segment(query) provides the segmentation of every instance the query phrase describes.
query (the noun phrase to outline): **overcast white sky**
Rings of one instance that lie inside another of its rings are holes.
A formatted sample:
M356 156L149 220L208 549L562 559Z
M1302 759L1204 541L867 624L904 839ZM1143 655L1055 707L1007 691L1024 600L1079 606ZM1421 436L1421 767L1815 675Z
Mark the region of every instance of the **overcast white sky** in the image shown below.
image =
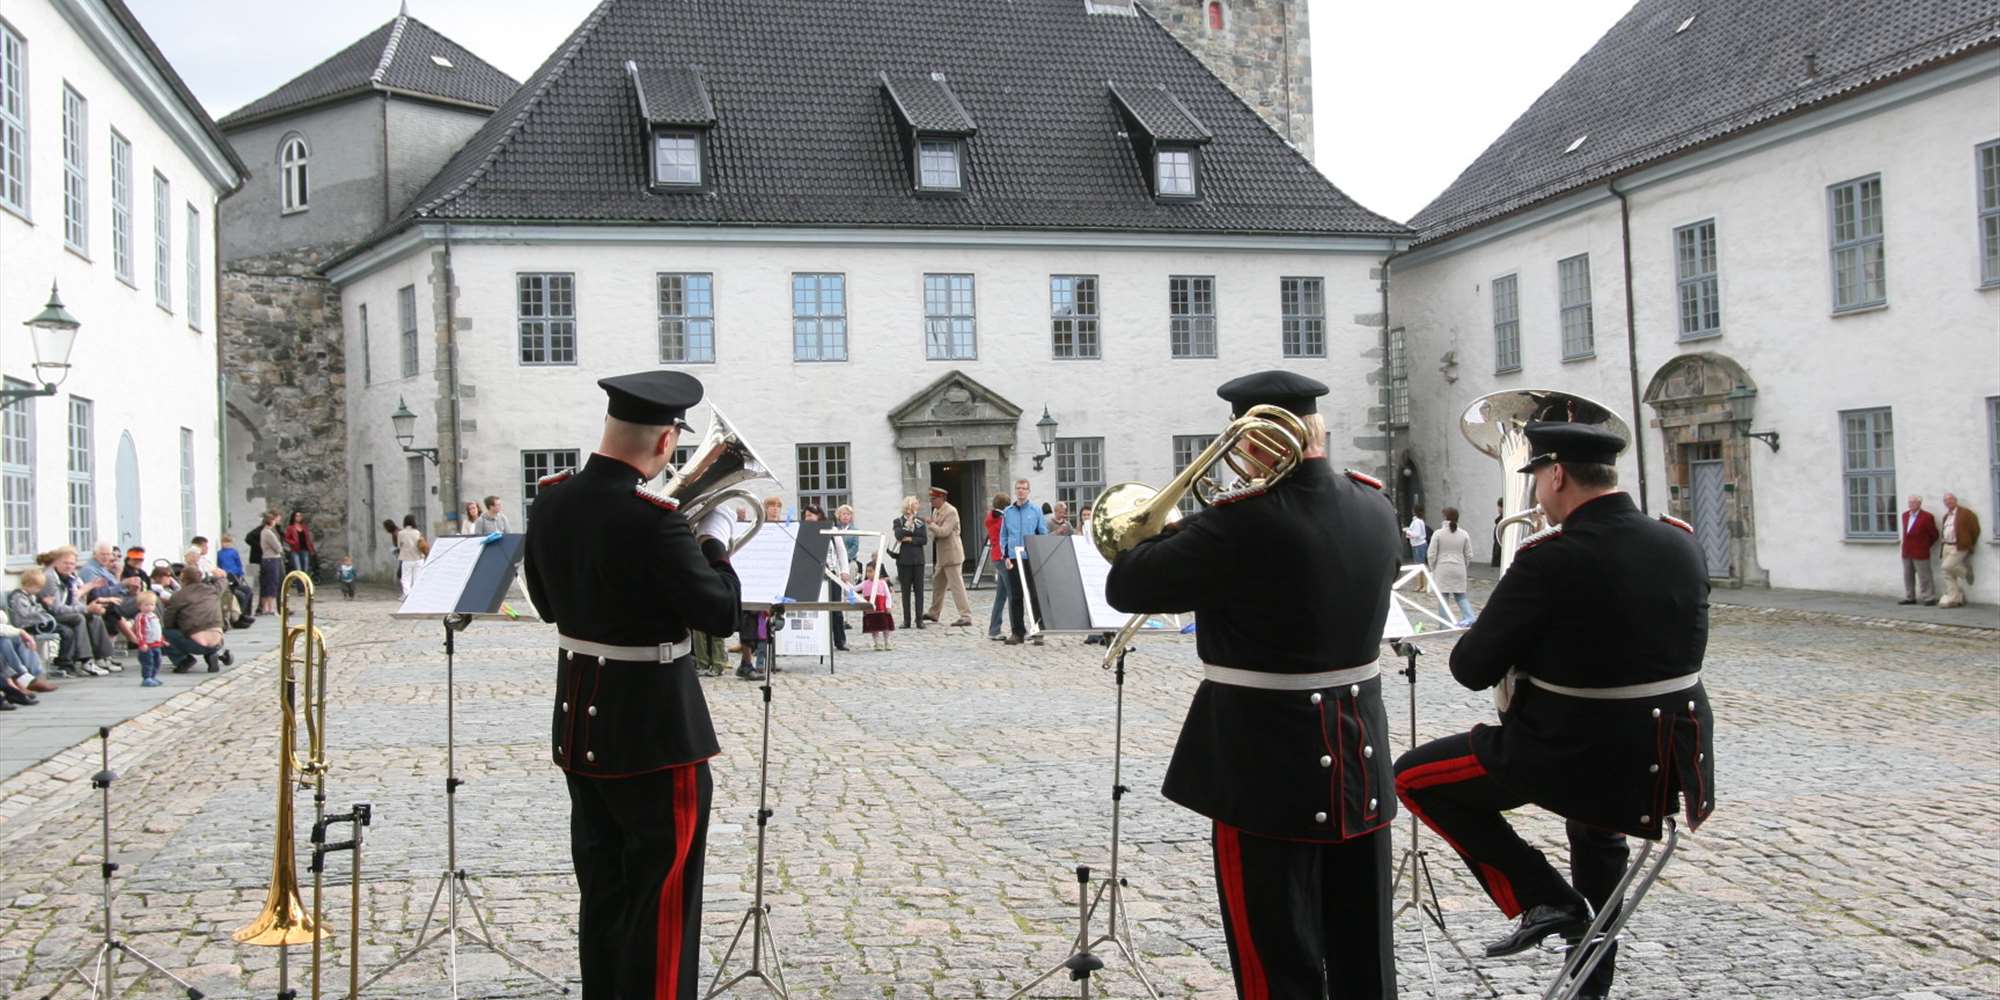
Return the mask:
M1376 212L1405 221L1441 190L1630 6L1627 0L1535 0L1528 4L1472 0L1405 0L1393 3L1310 0L1318 166L1345 192ZM217 2L213 0L128 0L129 4L213 116L219 117L281 84L396 15L397 0ZM412 0L410 12L518 79L525 79L595 4L594 0Z

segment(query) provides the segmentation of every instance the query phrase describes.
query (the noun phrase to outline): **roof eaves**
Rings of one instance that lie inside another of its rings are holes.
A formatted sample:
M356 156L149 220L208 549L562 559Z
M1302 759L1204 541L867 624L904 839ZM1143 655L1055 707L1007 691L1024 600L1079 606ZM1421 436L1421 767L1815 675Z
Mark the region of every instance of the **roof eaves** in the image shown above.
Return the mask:
M180 100L195 116L203 131L237 173L237 178L230 191L239 190L250 175L247 165L242 161L215 121L195 96L122 0L106 0L106 7L123 28L131 35Z

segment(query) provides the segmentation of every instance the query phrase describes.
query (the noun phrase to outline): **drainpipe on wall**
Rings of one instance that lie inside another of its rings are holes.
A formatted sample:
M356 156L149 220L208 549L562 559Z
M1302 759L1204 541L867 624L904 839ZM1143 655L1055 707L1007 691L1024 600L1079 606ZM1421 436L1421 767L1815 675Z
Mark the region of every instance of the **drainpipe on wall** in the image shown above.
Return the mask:
M1382 428L1383 434L1383 460L1380 468L1386 471L1394 469L1394 406L1393 359L1391 352L1390 281L1390 263L1397 254L1393 252L1382 258L1380 265L1381 277L1379 283L1382 320L1379 338L1381 354L1381 383L1385 391ZM1384 482L1394 484L1397 478L1385 473ZM1392 485L1389 492L1393 501L1396 497L1398 487Z
M454 513L462 512L462 468L460 438L460 410L455 321L455 297L456 285L451 250L449 223L444 225L443 242L444 263L443 268L445 284L444 293L446 333L447 378L450 447L448 452L451 471L450 508Z
M1618 191L1614 181L1607 184L1608 191L1620 200L1622 257L1628 355L1628 372L1632 416L1631 426L1638 477L1639 505L1642 511L1648 510L1648 471L1644 429L1645 423L1640 408L1641 404L1636 339L1635 302L1633 280L1629 201L1625 193Z
M213 261L211 291L216 363L217 493L216 536L229 531L227 520L229 514L227 376L225 368L223 317L223 249L221 241L220 203L241 189L241 184L211 202L211 226L210 247Z

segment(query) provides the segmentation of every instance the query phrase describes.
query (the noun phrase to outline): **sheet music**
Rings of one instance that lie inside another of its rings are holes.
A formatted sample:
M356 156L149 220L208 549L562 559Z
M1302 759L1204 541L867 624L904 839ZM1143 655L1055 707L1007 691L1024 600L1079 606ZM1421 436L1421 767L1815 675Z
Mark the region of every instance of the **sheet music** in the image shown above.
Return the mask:
M398 614L446 615L457 613L461 597L479 560L485 536L445 536L432 540L430 553L421 565L409 594L398 609Z
M785 595L794 555L795 533L789 524L766 524L756 535L729 559L740 580L742 600L753 605L774 603Z
M1113 608L1104 597L1111 566L1086 536L1073 534L1070 540L1075 551L1077 568L1082 582L1092 627L1115 631L1123 627L1129 616Z

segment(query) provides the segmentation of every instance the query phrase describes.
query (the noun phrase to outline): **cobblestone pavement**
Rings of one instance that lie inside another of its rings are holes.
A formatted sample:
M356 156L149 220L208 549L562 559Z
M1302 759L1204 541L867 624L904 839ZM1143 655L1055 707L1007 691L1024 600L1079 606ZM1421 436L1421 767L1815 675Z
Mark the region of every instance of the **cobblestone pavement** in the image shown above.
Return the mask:
M1718 719L1719 807L1633 921L1619 997L2000 999L2000 710L1994 639L1718 612L1707 670ZM1114 688L1095 647L1053 636L1044 648L989 643L979 627L896 633L894 651L844 654L833 677L802 659L779 676L772 716L771 920L795 997L1002 998L1065 956L1075 917L1074 864L1106 864ZM257 912L269 879L275 760L275 680L268 655L117 728L113 812L121 927L131 943L218 997L270 997L277 991L275 952L234 944L229 933ZM384 601L322 604L333 650L330 806L375 802L364 889L363 964L378 970L410 946L444 865L444 665L438 626L389 621ZM551 634L543 625L480 623L461 636L457 677L460 853L493 931L530 964L573 977L574 892L566 852L566 795L545 750ZM1147 638L1132 659L1126 704L1125 869L1135 941L1148 972L1168 997L1230 996L1204 822L1156 793L1195 675L1191 638ZM39 997L97 935L98 835L91 744L0 783L0 995ZM756 686L724 678L706 682L725 751L715 762L703 974L711 974L751 897L759 703ZM1488 717L1487 697L1450 685L1439 649L1424 661L1420 708L1426 738ZM1451 857L1436 867L1449 925L1471 947L1505 929ZM466 996L539 997L551 992L476 947L459 955ZM442 954L432 951L396 972L370 996L444 997ZM1533 955L1484 966L1509 997L1538 992L1554 960ZM347 896L341 859L329 886L331 994L344 982ZM1404 996L1432 996L1416 925L1405 916L1397 944ZM1442 996L1479 996L1463 963L1440 950ZM1538 843L1560 844L1560 824L1532 808L1516 819ZM1115 959L1095 984L1112 998L1141 995ZM135 985L127 962L119 996L172 996L157 978ZM1389 686L1390 718L1404 728L1409 694L1400 680ZM1076 995L1061 975L1033 995ZM302 845L312 803L300 797Z

